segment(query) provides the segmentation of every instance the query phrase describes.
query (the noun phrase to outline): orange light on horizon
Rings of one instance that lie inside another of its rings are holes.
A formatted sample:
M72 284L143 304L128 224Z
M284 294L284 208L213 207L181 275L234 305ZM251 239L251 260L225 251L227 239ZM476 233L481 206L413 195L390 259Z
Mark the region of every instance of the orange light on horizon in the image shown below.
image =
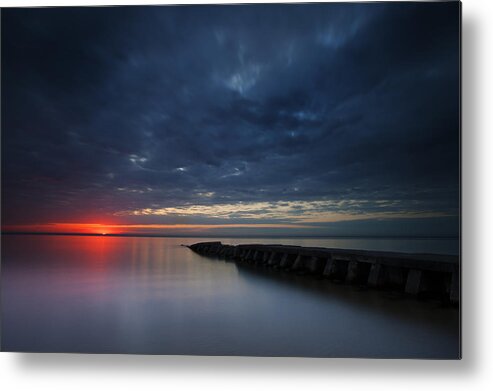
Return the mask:
M5 232L62 233L86 234L101 235L143 233L156 233L160 231L182 230L189 231L206 230L220 228L306 228L306 226L301 224L274 224L270 223L264 224L239 224L235 223L229 224L218 224L214 225L208 224L112 224L90 223L47 223L45 224L9 225L2 226L2 231Z
M221 228L306 228L306 226L301 224L274 224L270 223L262 224L239 224L235 223L229 224L218 224L214 225L210 224L112 224L90 223L48 223L44 224L8 225L2 226L2 232L41 233L88 234L105 236L115 234L149 233L168 232L173 230L190 231L207 230Z
M49 223L45 224L37 224L15 225L8 225L2 226L2 232L18 232L51 233L68 233L91 234L107 235L108 234L119 233L112 229L110 225L97 223Z

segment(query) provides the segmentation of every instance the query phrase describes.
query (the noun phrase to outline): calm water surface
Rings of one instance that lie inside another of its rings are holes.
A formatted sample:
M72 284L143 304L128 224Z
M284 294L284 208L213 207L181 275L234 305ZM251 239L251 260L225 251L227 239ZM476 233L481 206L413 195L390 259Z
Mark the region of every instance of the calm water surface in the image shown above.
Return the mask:
M353 287L334 284L324 281L240 267L235 264L202 257L179 245L208 240L199 238L149 238L58 236L9 236L2 236L1 312L2 350L11 351L172 354L354 357L401 357L456 358L459 350L459 316L457 309L443 308L437 303L400 299L381 292L359 291ZM452 240L307 239L217 239L227 243L271 243L416 252L457 253L458 243Z

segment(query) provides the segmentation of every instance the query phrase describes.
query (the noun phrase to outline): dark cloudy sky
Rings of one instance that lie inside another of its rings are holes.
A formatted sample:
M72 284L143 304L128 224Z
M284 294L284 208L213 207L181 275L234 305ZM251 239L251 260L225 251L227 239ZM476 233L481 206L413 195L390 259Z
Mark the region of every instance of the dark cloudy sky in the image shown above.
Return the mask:
M2 219L3 230L76 230L76 224L112 224L111 232L362 235L456 235L458 231L459 195L459 6L457 2L434 3L390 3L92 8L6 9L2 11Z

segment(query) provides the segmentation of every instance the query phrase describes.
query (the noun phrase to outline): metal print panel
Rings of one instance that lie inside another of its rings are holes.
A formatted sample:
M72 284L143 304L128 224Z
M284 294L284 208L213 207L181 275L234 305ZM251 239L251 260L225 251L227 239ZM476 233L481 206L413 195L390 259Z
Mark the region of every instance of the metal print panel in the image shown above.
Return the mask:
M2 182L1 347L3 351L151 354L460 359L460 2L433 2L286 4L3 9L1 14Z

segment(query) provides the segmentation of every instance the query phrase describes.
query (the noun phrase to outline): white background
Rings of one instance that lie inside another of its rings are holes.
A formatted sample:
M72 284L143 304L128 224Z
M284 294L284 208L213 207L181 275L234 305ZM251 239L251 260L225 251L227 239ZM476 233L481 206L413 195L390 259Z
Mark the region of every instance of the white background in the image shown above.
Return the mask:
M125 390L129 389L212 390L230 389L253 390L257 389L311 391L316 389L409 390L478 390L493 389L493 302L493 238L488 231L492 218L493 187L490 180L493 168L493 99L491 95L493 68L493 0L463 0L463 154L462 158L463 220L463 359L458 361L327 359L220 357L93 355L57 354L24 354L0 353L0 387L4 390ZM42 1L0 0L0 6L57 5L148 4L163 4L167 1L78 1L48 0ZM201 3L198 1L184 1L181 3Z

